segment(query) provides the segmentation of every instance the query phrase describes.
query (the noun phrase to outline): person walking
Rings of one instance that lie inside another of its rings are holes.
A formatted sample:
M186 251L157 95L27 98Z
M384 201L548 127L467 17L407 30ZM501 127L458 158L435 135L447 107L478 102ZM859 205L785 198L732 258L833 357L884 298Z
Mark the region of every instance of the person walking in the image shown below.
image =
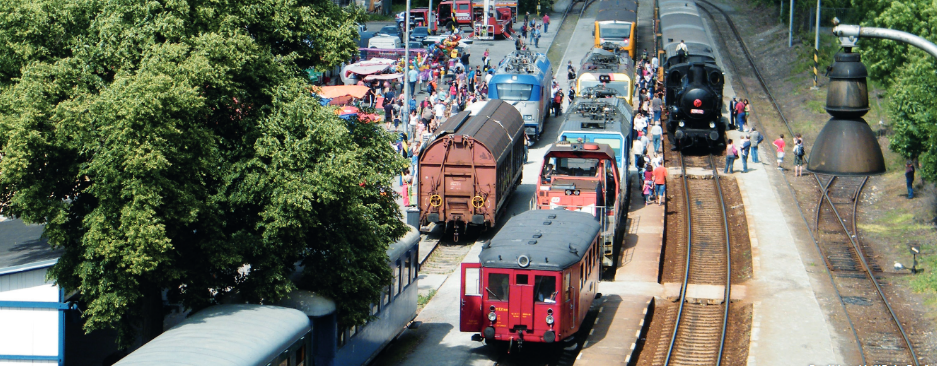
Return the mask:
M759 144L763 141L764 137L761 133L757 131L755 127L750 128L751 135L750 133L751 139L751 150L752 148L751 154L753 163L760 163L758 152L758 148Z
M543 22L544 28L543 32L545 33L548 32L548 28L550 23L550 18L548 14L545 14L543 18Z
M521 27L521 38L526 38L527 36L527 28L526 21Z
M655 193L657 196L659 205L663 205L666 199L665 195L666 193L666 183L668 172L666 168L661 164L654 168L653 174L655 186Z
M743 135L740 141L741 145L741 149L740 158L742 162L743 166L743 174L748 172L747 166L748 156L750 152L751 145L751 141L749 135L745 134L747 135Z
M736 147L734 144L732 139L728 139L727 143L726 154L726 161L724 170L724 174L734 174L734 162L737 157L738 159L738 152Z
M913 183L915 172L915 167L912 160L907 160L906 165L905 178L906 176L906 185L908 193L907 199L913 199Z
M658 121L651 127L650 132L652 139L655 153L657 154L661 153L662 131L662 127Z
M575 69L572 64L571 61L568 61L567 70L568 82L572 83L576 78L576 73Z
M653 99L651 101L651 109L653 113L655 123L659 123L660 121L662 110L662 96L659 94L655 94Z
M571 108L574 102L576 92L574 87L574 83L570 83L569 88L568 94L567 96L569 101L569 105Z
M553 107L554 105L554 117L558 117L562 112L562 104L564 96L562 89L558 89L555 94Z
M805 149L801 135L799 133L795 135L793 151L794 157L794 171L795 177L802 176L803 166L803 159L805 155Z
M528 24L530 16L530 13L528 12L527 11L524 17L524 23L525 25Z
M745 124L748 124L749 118L751 113L751 109L750 104L748 99L744 99L743 101L745 114L744 119Z
M784 151L785 143L783 134L779 134L780 137L773 142L773 144L776 148L777 160L777 167L779 170L783 170L782 164L784 156Z
M401 194L403 201L403 206L406 207L410 206L410 199L409 188L411 177L409 169L404 169L402 177L402 181Z
M539 25L535 28L534 33L535 31L534 38L534 46L535 48L539 48L539 39L541 38L541 34L540 27Z
M738 102L736 97L733 97L729 104L729 109L730 115L729 124L730 122L729 128L735 128L736 120L736 110Z
M638 162L644 153L645 147L640 139L638 139L633 141L632 154L634 155L635 167L637 169L641 169L641 166L638 165Z

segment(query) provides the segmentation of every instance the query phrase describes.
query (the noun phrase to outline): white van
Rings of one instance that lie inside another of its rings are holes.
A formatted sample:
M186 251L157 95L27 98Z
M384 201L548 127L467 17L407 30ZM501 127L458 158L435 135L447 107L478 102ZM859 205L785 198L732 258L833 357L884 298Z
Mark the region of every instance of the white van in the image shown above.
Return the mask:
M375 36L370 39L368 45L369 48L387 49L396 49L403 48L403 44L399 38L395 36L383 35Z

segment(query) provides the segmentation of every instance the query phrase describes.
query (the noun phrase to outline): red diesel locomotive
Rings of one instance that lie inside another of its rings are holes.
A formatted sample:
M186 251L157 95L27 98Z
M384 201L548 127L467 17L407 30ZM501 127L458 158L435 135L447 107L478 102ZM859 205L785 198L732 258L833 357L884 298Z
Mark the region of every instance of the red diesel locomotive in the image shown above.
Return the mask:
M462 263L462 272L460 327L461 332L475 332L473 339L491 344L497 341L517 342L520 347L525 342L552 343L573 336L579 329L593 301L597 296L597 287L600 279L602 252L599 241L600 224L595 217L587 213L564 210L531 210L511 218L491 241L483 245L478 263Z
M619 173L614 150L607 144L558 142L549 148L545 155L536 194L530 208L548 210L562 209L586 212L598 217L601 227L600 232L604 266L609 267L614 265L614 244L620 243L622 210L625 206L625 198L623 182Z

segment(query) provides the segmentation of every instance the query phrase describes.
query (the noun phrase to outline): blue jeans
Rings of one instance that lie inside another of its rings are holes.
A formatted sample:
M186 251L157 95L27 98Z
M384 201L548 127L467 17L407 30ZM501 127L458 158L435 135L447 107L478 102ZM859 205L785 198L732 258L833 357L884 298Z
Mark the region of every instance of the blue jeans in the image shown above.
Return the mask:
M543 31L544 33L548 32L549 23L543 23L544 25L544 31Z
M743 154L739 155L743 165L743 173L747 173L748 169L747 170L747 165L748 155Z
M538 48L539 46L539 41L540 37L535 37L534 42L534 46Z
M737 124L739 132L744 130L744 123L745 123L744 119L745 113L739 113L737 117Z
M726 159L726 163L724 171L725 174L734 173L734 161L736 159L732 156L727 155Z
M659 197L665 197L665 184L660 184L655 186L656 195Z
M659 122L661 117L661 114L662 112L658 110L653 112L654 114L654 120L655 122Z
M417 93L416 86L416 81L409 81L409 91L411 96L416 94Z
M758 152L758 148L757 146L753 146L751 147L752 161L755 163L760 163L759 158Z
M660 150L661 140L662 136L660 135L652 135L655 152L659 152Z
M908 192L908 198L911 199L913 198L913 178L907 178L906 176L906 184Z

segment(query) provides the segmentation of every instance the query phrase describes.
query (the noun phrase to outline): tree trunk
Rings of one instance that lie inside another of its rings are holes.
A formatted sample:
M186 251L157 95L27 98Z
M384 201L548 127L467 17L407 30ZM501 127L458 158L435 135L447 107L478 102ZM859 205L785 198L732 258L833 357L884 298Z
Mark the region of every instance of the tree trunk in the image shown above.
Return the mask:
M151 282L147 281L142 284L143 297L142 302L142 314L143 322L141 332L142 345L146 343L158 336L163 332L163 326L164 314L162 300L162 294L158 286Z

